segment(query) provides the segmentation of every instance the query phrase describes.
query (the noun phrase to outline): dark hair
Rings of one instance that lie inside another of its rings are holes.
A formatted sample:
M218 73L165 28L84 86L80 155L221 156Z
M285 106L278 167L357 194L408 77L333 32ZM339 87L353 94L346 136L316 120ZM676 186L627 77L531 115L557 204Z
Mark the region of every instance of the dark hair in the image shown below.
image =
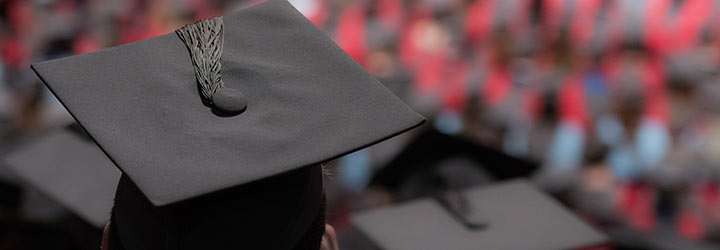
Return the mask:
M110 219L110 225L108 229L108 237L107 237L109 249L102 249L105 250L125 250L120 240L120 238L116 228L116 224L114 219L112 216Z
M315 220L292 250L315 250L320 249L322 237L325 233L326 213L326 199L323 194L321 205ZM125 250L120 239L114 218L111 217L110 221L110 225L108 233L108 245L110 249L105 250ZM133 250L132 248L127 250Z
M321 243L322 238L325 232L326 216L326 199L323 194L321 205L315 220L314 221L299 241L294 247L293 250L315 250L320 249Z

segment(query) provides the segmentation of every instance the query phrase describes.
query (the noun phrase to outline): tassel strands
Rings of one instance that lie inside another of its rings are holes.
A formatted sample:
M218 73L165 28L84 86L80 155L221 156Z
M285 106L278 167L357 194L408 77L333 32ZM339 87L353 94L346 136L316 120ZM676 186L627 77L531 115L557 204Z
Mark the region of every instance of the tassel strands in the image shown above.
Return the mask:
M223 42L224 38L222 17L216 17L199 21L193 24L187 25L175 31L175 32L186 45L190 53L197 80L204 98L212 103L213 101L213 96L217 90L223 87L223 83L221 77L221 56L223 52Z

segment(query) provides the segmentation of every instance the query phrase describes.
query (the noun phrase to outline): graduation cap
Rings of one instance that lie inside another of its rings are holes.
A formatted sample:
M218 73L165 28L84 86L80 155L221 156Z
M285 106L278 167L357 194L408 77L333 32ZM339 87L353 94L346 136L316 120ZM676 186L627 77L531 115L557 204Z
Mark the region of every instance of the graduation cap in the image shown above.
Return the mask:
M121 174L99 148L79 130L68 128L55 131L9 154L4 160L17 176L42 193L53 199L78 216L96 228L102 228L109 219L115 191Z
M487 174L494 180L504 180L528 176L538 170L539 164L510 156L489 147L482 145L464 137L444 134L434 130L425 130L411 141L405 149L375 174L371 181L371 185L380 186L398 194L400 200L428 195L437 190L445 190L451 188L458 188L457 186L451 187L442 182L438 182L437 176L432 176L442 172L440 168L450 168L454 169L465 168L462 176L470 176L475 177ZM406 191L413 181L418 179L419 174L421 181L419 190ZM475 168L477 175L472 175L466 171ZM474 181L467 181L468 184Z
M112 223L126 249L226 249L236 247L250 249L291 249L320 215L323 194L320 164L399 134L420 125L425 120L373 78L300 13L284 0L273 0L224 16L201 21L169 34L96 52L34 64L35 72L123 173L116 195ZM237 235L247 236L238 241Z
M362 212L353 216L352 221L357 228L381 249L387 250L424 249L492 249L515 250L549 250L572 249L597 246L606 242L605 236L589 226L549 197L539 191L526 181L515 180L487 187L475 188L439 199L423 198L392 206Z
M705 250L720 249L719 245L711 243L688 240L676 234L673 230L661 229L649 232L640 232L635 229L630 228L626 226L619 226L608 230L608 234L611 239L613 245L614 245L621 249L654 250L676 250L680 249L685 250Z

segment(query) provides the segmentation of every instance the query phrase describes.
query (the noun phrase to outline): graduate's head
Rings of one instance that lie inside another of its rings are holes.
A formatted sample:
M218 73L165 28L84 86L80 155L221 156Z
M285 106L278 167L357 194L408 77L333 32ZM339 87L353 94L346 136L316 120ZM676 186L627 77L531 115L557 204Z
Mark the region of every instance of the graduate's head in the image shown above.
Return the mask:
M317 249L322 250L337 250L338 248L337 236L333 227L327 224L321 225L320 216L309 230L300 240L292 250L302 250L306 249L315 250ZM101 250L125 250L125 249L120 240L116 230L118 230L112 225L113 219L107 223L103 231L103 234ZM319 243L319 247L314 247L318 245Z
M107 241L111 250L124 249L274 249L315 250L319 248L325 229L325 201L323 189L322 166L310 166L201 197L162 207L153 206L129 179L122 177L117 193Z

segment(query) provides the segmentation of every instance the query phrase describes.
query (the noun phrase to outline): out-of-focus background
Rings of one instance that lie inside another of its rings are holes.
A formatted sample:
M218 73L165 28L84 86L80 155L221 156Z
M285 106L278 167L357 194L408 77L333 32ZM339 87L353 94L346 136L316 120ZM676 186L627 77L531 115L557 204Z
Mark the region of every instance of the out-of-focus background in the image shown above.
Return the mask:
M352 154L332 163L335 170L327 188L330 210L329 221L338 229L342 250L373 249L371 244L348 223L352 212L515 177L527 177L588 222L609 233L614 243L599 249L669 249L653 243L671 239L689 244L720 244L720 28L720 0L298 0L290 1L359 63L394 92L429 119L429 124L423 129ZM0 157L73 120L31 71L30 63L98 50L168 33L192 21L225 13L261 1L143 0L0 0ZM95 249L98 231L17 178L8 170L0 165L0 249Z

